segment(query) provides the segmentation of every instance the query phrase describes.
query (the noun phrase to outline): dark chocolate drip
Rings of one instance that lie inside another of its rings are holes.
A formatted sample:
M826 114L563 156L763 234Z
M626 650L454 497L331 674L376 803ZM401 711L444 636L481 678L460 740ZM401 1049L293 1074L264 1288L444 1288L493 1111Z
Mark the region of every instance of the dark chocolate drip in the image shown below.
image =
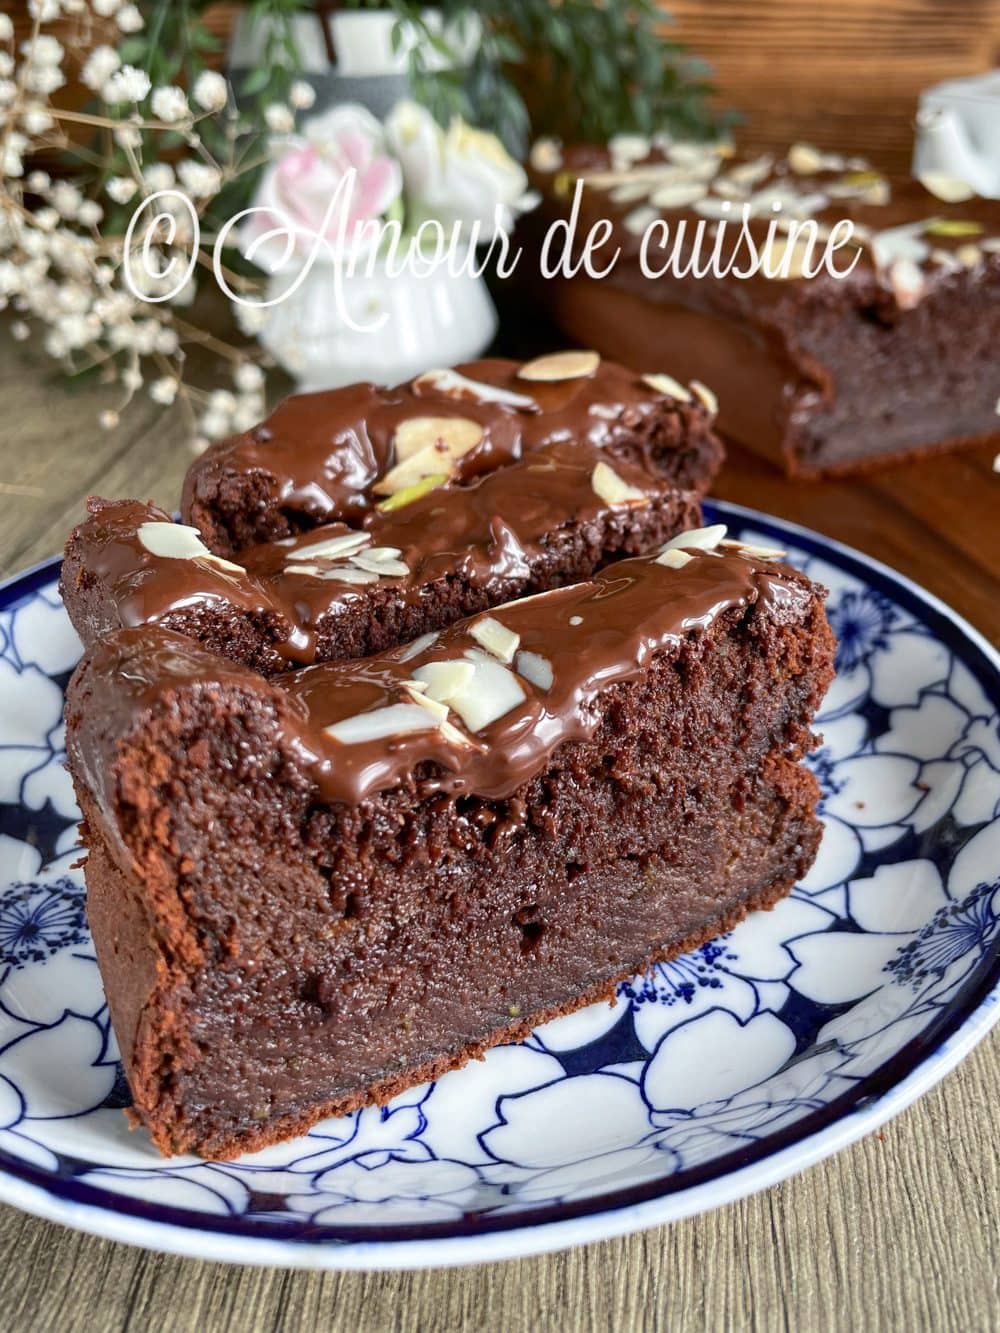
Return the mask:
M427 729L351 743L333 738L324 729L378 708L415 702L405 685L419 668L435 662L466 660L465 652L483 653L480 642L469 633L484 617L462 622L440 633L416 652L411 644L362 661L329 663L293 672L267 683L254 672L217 658L182 636L151 628L122 632L90 651L91 678L113 683L103 735L121 736L157 697L178 687L229 682L275 698L285 751L305 771L325 801L357 804L379 792L417 780L421 795L443 792L503 799L540 771L559 744L592 735L600 719L599 695L613 685L641 677L654 657L673 648L687 635L704 633L723 612L759 605L781 620L793 615L809 598L809 585L800 575L755 555L729 550L722 554L697 551L683 568L666 567L652 559L626 560L591 581L507 604L488 615L520 638L510 670L523 698L500 716L473 733L453 710L447 719L459 732L443 731L429 713ZM552 673L546 689L519 654L536 654ZM89 778L100 792L104 760L96 757Z
M454 481L468 483L557 442L577 441L612 453L635 436L637 428L664 411L671 401L650 388L637 373L603 360L592 375L541 383L518 377L519 362L491 359L458 366L458 375L530 401L520 404L483 400L467 390L446 391L424 376L391 389L367 384L288 398L259 427L213 446L188 470L181 510L190 519L200 485L215 476L260 474L267 486L270 502L287 514L298 515L304 527L339 520L358 522L373 506L372 485L394 462L394 438L400 423L415 417L459 417L474 420L483 428L483 440L455 464Z

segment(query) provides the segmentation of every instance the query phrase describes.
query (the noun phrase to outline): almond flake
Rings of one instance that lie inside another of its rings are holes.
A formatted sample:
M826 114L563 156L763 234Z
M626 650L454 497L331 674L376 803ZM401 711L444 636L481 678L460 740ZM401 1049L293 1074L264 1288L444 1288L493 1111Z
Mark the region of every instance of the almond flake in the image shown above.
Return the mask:
M736 550L763 559L779 559L787 554L784 550L731 539L720 541L720 546Z
M659 556L655 559L655 563L677 569L681 568L691 561L693 557L685 551L678 549L672 548L666 550Z
M485 649L505 664L512 662L520 642L520 637L493 617L487 616L475 622L469 629L469 634Z
M414 640L398 652L398 660L405 663L432 646L437 640L438 636L437 632L428 632Z
M194 527L165 520L144 522L137 528L137 535L141 545L153 555L165 558L198 560L215 565L225 571L242 575L246 573L244 567L215 555L205 545L198 530Z
M658 220L659 214L655 209L647 205L633 210L624 217L623 224L627 231L634 235L640 235L646 232L650 224Z
M458 400L469 399L481 402L493 402L529 411L538 411L538 405L531 397L488 383L471 379L450 368L428 370L413 380L413 386L418 392L425 387Z
M651 143L648 137L639 134L627 133L619 133L612 136L608 142L608 148L613 161L618 165L627 166L647 157L651 150Z
M436 473L423 477L418 481L397 491L387 499L378 503L376 507L381 513L391 512L415 501L432 491L447 483L450 479L448 473Z
M382 495L392 495L446 469L480 443L484 436L484 429L478 422L463 417L418 417L402 422L395 435L396 455L400 461L373 485L373 492Z
M697 380L691 380L689 388L713 417L718 414L719 405L717 396L709 387Z
M597 352L573 350L539 357L524 364L517 373L518 378L538 382L555 382L591 376L597 371L601 358Z
M645 180L638 182L628 182L614 187L609 194L610 200L615 203L626 204L635 203L645 198L649 194L650 186Z
M515 674L487 654L470 648L464 655L474 666L474 675L466 686L452 695L449 701L450 706L461 718L470 731L478 732L525 701L526 695Z
M516 653L515 668L519 675L540 689L547 690L551 689L554 677L552 665L550 661L542 655L529 651L523 651Z
M534 170L546 173L553 173L559 170L563 164L563 157L559 141L550 137L539 138L532 146L529 155L529 163Z
M370 543L372 537L366 532L352 532L307 545L290 552L285 558L299 561L305 558L318 558L333 559L345 557Z
M410 567L404 562L397 560L388 560L376 561L372 560L365 554L351 557L351 564L358 569L372 573L378 578L387 577L406 577L410 572Z
M333 739L345 744L359 744L399 735L436 729L436 721L426 708L413 703L396 703L358 714L324 728L324 733Z
M690 549L713 550L722 543L728 529L725 524L716 524L679 533L668 541L661 547L660 554L672 549Z
M972 244L966 244L957 248L955 252L955 256L959 263L965 267L970 268L975 267L981 260L983 256L983 252L979 246Z
M412 700L433 715L437 722L446 721L448 714L448 708L446 704L431 697L426 693L426 686L419 682L406 681L402 684Z
M806 143L796 143L790 147L787 156L788 167L795 173L802 175L812 175L822 170L824 163L824 156L818 149Z
M609 505L643 505L649 503L650 497L641 490L627 483L610 467L601 460L596 464L591 475L591 485L598 497Z
M428 698L436 702L447 704L453 696L469 685L475 673L475 668L473 664L463 659L429 662L414 671L414 683L423 687Z
M680 182L663 186L654 191L649 198L652 206L662 209L682 208L692 204L701 199L707 194L707 188L704 183L696 182Z
M942 201L948 203L959 203L964 202L974 197L975 191L964 181L958 178L942 172L926 172L918 175L918 179L927 191Z
M715 220L726 220L732 216L732 202L728 199L720 199L708 196L694 203L693 208L696 213L707 218Z
M569 624L575 627L583 623L583 617L579 615L574 615L569 618Z
M325 581L338 581L356 585L367 585L377 582L379 578L378 574L364 569L345 566L338 566L321 572L318 576Z
M643 382L655 391L683 402L691 402L691 393L674 378L664 373L643 374L642 378Z
M958 219L936 218L927 223L924 229L925 234L946 237L968 237L981 235L985 229L982 223L968 219Z
M924 276L918 264L908 259L900 259L891 264L888 271L888 277L899 307L904 310L914 308L919 302L924 294L926 283Z

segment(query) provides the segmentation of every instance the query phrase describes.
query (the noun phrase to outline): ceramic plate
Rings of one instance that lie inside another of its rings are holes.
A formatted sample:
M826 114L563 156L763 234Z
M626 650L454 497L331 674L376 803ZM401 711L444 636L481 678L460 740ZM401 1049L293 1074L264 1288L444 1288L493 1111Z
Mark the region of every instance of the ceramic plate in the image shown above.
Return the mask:
M1000 1012L1000 761L998 657L978 634L927 593L870 560L808 532L736 507L717 505L732 533L787 547L791 560L831 589L829 613L839 639L838 674L819 718L825 742L811 759L822 784L825 833L818 862L788 900L696 951L621 987L618 1000L547 1024L527 1040L374 1109L320 1124L307 1136L224 1165L157 1157L142 1132L128 1133L121 1108L129 1102L87 929L71 787L62 763L62 691L80 650L57 596L55 562L21 576L0 591L0 1200L104 1236L204 1258L317 1267L405 1267L498 1259L611 1236L717 1206L786 1177L875 1128L938 1080L985 1034Z

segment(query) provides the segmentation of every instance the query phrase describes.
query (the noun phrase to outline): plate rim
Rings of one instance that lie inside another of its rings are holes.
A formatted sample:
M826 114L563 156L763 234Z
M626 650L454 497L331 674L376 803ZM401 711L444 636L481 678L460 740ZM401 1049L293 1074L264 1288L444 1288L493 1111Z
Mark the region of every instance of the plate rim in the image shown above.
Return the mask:
M950 1008L951 1019L925 1050L916 1054L898 1079L888 1072L912 1043L861 1083L843 1110L837 1111L838 1099L786 1130L789 1141L764 1152L748 1163L727 1165L739 1152L717 1159L709 1179L615 1202L615 1193L494 1220L494 1225L461 1234L375 1239L325 1237L317 1241L255 1233L212 1225L228 1220L97 1191L110 1197L108 1203L67 1198L64 1181L37 1182L45 1173L0 1154L0 1202L93 1235L181 1256L252 1265L351 1270L399 1270L480 1263L533 1255L615 1237L678 1220L737 1201L811 1167L880 1127L946 1076L1000 1020L1000 960L974 974ZM703 507L710 515L733 518L771 530L823 559L833 554L846 571L869 581L872 574L903 592L950 627L953 637L978 651L992 677L994 703L1000 682L1000 654L984 635L937 596L890 566L840 541L799 524L735 502L707 499ZM57 576L62 557L54 556L0 581L0 612ZM531 1221L533 1212L570 1210L574 1215ZM879 1082L889 1077L885 1088L866 1095L863 1089ZM163 1214L189 1216L198 1220L166 1221ZM659 1181L620 1193L655 1190Z

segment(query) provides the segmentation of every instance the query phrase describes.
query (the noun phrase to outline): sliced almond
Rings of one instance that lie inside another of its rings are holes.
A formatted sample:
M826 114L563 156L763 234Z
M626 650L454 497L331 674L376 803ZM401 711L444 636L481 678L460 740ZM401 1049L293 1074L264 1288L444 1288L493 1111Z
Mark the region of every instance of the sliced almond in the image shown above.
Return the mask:
M963 180L942 172L923 172L917 178L926 190L940 200L947 203L962 203L974 197L975 191Z
M414 682L423 686L428 698L446 705L454 695L460 692L469 685L475 673L475 664L463 659L427 663L414 671Z
M406 563L397 559L385 559L377 560L371 557L368 553L364 552L350 557L351 565L359 569L374 574L377 578L386 577L404 577L410 573L410 568Z
M405 663L432 646L437 640L438 636L437 632L428 632L414 640L398 652L398 660Z
M555 382L585 377L595 374L601 359L597 352L573 350L541 356L524 364L517 373L518 378L538 382Z
M444 465L450 464L478 445L484 437L484 429L479 423L469 418L457 417L428 417L411 418L401 423L394 437L397 462L372 488L376 494L393 494L425 477L447 469Z
M563 157L559 141L551 137L544 137L539 139L532 145L529 155L529 163L534 170L547 173L559 171L563 164Z
M985 229L982 223L968 219L936 218L927 223L924 229L925 234L937 236L953 238L977 236L981 235Z
M725 524L717 524L699 528L693 529L677 534L661 547L660 554L672 549L690 549L713 550L722 543L726 536L727 528Z
M789 167L795 174L810 175L815 174L824 168L824 155L813 146L806 143L796 143L788 150L787 159Z
M482 402L494 402L524 410L534 411L539 407L533 398L501 387L469 378L450 368L443 368L426 371L412 382L417 393L426 388L459 400L466 399Z
M318 576L325 581L337 581L355 585L367 585L377 582L379 578L378 574L370 571L346 566L337 566L320 572Z
M657 210L647 205L644 205L629 212L623 220L623 224L627 231L634 235L642 235L649 228L650 224L658 220L659 216Z
M693 557L685 551L678 549L672 548L664 551L661 555L656 558L655 563L676 569L681 568L691 561Z
M766 559L775 559L783 557L787 554L784 550L745 542L733 539L721 540L719 545L723 547L738 550L744 553Z
M389 496L388 500L381 500L375 507L380 513L391 514L394 509L402 509L404 505L412 504L431 491L436 491L439 486L443 486L448 479L448 472L435 472L432 476L423 478Z
M432 714L438 722L446 720L448 715L448 708L446 704L431 697L426 692L427 687L420 682L412 681L403 682L403 687L407 692L412 700Z
M625 482L612 468L602 461L596 464L591 475L591 486L600 499L612 506L625 504L632 505L647 504L651 498L641 490Z
M690 402L692 395L685 387L672 377L664 373L651 373L642 376L643 382L655 391L683 402Z
M493 617L487 616L475 622L469 630L470 635L486 650L505 664L512 662L520 642L520 637Z
M899 259L889 266L888 277L900 309L912 309L920 302L926 288L926 279L919 265L910 259Z
M713 417L718 414L719 404L717 396L708 386L697 380L692 380L689 385L692 392Z
M427 709L414 703L396 703L358 714L324 728L325 734L344 744L359 744L399 735L435 729L438 723Z
M522 703L526 697L523 689L515 674L487 654L470 648L464 655L475 667L474 675L467 685L449 699L450 706L461 718L470 731L480 731Z
M342 558L368 545L372 539L368 532L352 532L310 544L290 552L285 558L300 561L306 558L316 559L320 558L331 559Z
M693 205L693 210L700 215L713 220L725 220L733 216L732 209L732 203L730 199L720 199L712 196L708 196L697 201Z
M519 675L540 689L547 690L551 689L554 678L552 663L542 655L529 651L521 651L516 654L515 667Z
M197 560L213 564L226 571L242 575L246 573L244 567L216 555L206 547L198 530L194 527L165 520L143 522L136 531L141 545L152 554L163 558Z
M707 194L707 186L703 183L695 181L692 182L681 182L664 185L653 192L650 197L651 206L662 209L682 208L692 204L701 199Z

